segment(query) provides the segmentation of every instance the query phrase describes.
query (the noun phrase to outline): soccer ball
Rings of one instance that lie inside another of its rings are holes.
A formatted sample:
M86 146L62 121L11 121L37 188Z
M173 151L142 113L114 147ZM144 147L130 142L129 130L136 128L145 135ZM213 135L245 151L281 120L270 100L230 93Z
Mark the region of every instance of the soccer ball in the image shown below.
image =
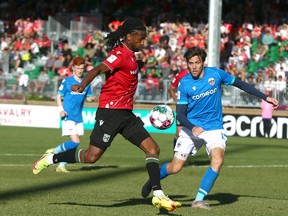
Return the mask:
M149 118L152 125L156 128L162 130L167 129L172 126L173 122L174 124L175 117L174 113L171 107L167 105L157 105L151 110L150 114L150 118Z

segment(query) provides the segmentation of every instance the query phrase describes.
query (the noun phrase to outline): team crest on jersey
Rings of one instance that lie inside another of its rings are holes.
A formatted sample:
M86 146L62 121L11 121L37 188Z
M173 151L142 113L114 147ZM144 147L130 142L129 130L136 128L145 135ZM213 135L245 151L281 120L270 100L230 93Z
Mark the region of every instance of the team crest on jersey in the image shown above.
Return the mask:
M215 83L215 82L214 78L210 78L209 77L208 82L210 85L214 85Z
M112 55L108 57L107 60L109 63L115 62L114 61L118 58L114 55Z
M103 142L107 143L110 139L110 135L108 134L104 134L103 139L102 138Z

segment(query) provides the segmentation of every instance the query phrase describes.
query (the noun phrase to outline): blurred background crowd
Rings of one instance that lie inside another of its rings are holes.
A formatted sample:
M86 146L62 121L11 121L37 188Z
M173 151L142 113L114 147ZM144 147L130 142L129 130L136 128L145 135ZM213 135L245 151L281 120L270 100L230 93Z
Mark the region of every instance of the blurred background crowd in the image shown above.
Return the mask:
M79 0L39 1L9 0L0 2L0 94L2 98L20 98L35 97L52 98L56 95L58 86L62 78L71 75L71 61L76 55L85 58L87 72L104 59L109 51L104 42L105 37L110 31L115 31L127 16L141 17L148 27L148 35L143 48L136 56L145 63L139 74L139 86L136 96L136 101L154 103L174 103L168 92L169 85L177 73L187 68L183 55L188 47L197 46L207 49L208 41L208 19L209 1L183 0L145 0L109 0L105 1ZM220 56L219 67L239 78L250 83L266 93L277 98L284 109L287 104L288 56L287 40L288 36L287 8L288 0L272 0L268 1L246 0L239 1L223 0L222 7L221 39L219 44ZM97 24L86 28L79 37L79 30L77 40L73 40L71 34L73 26L68 26L68 34L63 35L61 31L56 31L52 34L51 28L47 27L51 22L52 16L58 25L64 25L60 17L67 17L77 21L82 21L82 25L88 24L80 17L97 17ZM260 101L239 91L223 88L223 104L233 106L246 106L255 107ZM93 90L97 95L104 81L103 77L97 77L92 84Z

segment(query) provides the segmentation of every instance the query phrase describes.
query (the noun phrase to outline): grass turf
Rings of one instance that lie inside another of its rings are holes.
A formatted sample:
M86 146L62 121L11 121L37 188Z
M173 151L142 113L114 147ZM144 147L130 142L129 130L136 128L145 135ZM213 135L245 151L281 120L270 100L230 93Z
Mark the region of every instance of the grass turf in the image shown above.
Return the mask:
M209 211L191 208L191 203L195 196L203 175L209 164L209 160L203 147L194 158L190 157L185 168L179 174L168 177L162 181L163 190L173 199L182 202L183 207L173 213L157 209L151 205L151 196L145 200L140 196L140 191L147 178L147 173L145 168L144 153L118 135L112 145L98 162L92 165L84 164L69 165L68 169L73 171L69 174L55 173L55 165L37 175L33 175L32 168L35 161L49 148L56 146L67 139L61 136L61 129L28 128L22 127L10 127L0 126L1 143L0 162L0 209L1 215L110 215L121 215L125 216L134 215L142 216L153 215L211 215L215 216L232 215L251 215L255 216L272 215L286 215L288 211L288 193L287 181L288 177L287 146L287 140L258 138L251 138L229 137L226 152L224 165L218 178L212 190L206 199L213 208ZM153 138L157 141L161 149L160 161L161 163L171 160L173 154L172 147L173 135L152 134ZM84 148L88 146L90 131L87 131L80 144Z

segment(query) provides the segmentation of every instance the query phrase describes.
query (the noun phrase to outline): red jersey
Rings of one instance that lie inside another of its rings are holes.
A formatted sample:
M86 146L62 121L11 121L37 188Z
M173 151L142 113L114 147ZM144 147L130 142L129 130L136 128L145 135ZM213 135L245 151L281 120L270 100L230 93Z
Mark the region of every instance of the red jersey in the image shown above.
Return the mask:
M106 82L102 87L101 92L99 98L99 108L123 109L127 109L132 110L133 108L134 95L138 84L138 66L136 58L133 51L132 51L127 47L123 43L123 47L119 46L115 47L109 54L108 57L102 62L110 68L111 72L106 72Z
M175 88L177 88L180 80L189 73L188 70L185 70L178 72L175 76L171 83L171 86Z

